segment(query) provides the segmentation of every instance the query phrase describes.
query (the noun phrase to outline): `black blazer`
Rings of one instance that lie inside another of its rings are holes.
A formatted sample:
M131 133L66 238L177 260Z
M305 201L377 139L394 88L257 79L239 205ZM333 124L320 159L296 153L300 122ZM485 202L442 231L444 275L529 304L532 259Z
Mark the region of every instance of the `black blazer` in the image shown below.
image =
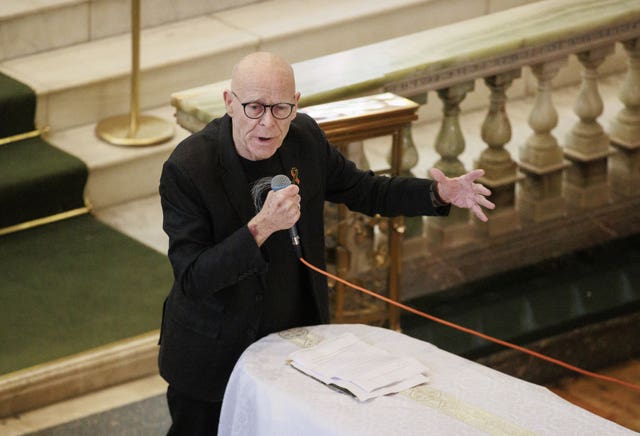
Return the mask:
M164 305L159 358L160 375L182 393L206 400L222 400L226 383L235 363L244 349L255 341L260 319L262 297L265 291L264 275L268 266L246 225L255 214L248 184L232 140L231 117L225 116L213 121L178 145L163 167L159 188L164 217L163 227L169 238L169 258L173 268L175 282ZM304 258L320 268L325 268L323 211L325 200L345 204L352 210L371 215L378 213L384 216L446 215L450 208L434 208L429 197L430 180L402 177L392 178L376 176L371 171L361 171L329 144L319 126L307 115L297 114L280 149L284 169L297 169L301 199L301 218L297 224ZM329 307L326 278L318 273L310 272L312 293L318 316L307 324L329 323Z

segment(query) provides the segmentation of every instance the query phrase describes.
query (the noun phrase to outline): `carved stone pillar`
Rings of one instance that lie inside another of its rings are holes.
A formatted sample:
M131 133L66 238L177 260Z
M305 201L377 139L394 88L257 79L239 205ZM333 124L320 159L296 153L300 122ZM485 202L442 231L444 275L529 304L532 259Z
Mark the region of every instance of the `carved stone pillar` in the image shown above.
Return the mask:
M614 48L612 44L576 54L583 67L581 88L574 106L574 111L579 119L567 135L564 156L573 163L564 173L564 197L569 205L580 208L588 208L597 207L608 203L610 198L607 174L607 166L608 158L612 151L609 145L609 138L597 120L603 111L603 102L598 90L597 80L598 76L597 69L608 55L612 53Z
M552 80L566 61L565 57L532 66L532 71L538 82L536 99L528 120L530 126L534 132L519 150L520 168L526 177L520 182L518 204L522 219L539 222L565 215L566 211L565 201L562 195L562 172L568 165L563 158L563 153L556 139L551 132L558 122L558 115L552 101Z
M489 110L482 126L481 135L488 147L475 162L475 167L485 169L485 176L479 181L492 190L491 200L497 205L495 210L486 212L490 219L486 224L476 219L476 226L480 235L489 236L506 233L519 227L519 215L515 208L515 194L516 182L521 178L518 174L518 166L504 146L511 140L512 135L510 122L506 112L506 91L513 81L521 75L521 69L508 72L485 78L485 82L491 91Z
M640 195L640 38L622 42L629 57L628 62L628 69L625 80L619 92L619 97L624 106L612 121L610 127L611 144L619 151L610 158L610 165L609 169L611 186L616 193L627 196Z
M433 166L440 169L449 177L456 177L466 173L463 163L457 157L465 151L465 140L459 124L460 103L464 100L466 94L474 89L474 82L470 81L457 84L437 91L439 97L443 103L443 118L439 132L436 139L435 149L441 157ZM439 217L427 217L427 235L429 244L439 246L450 247L464 244L473 238L473 228L469 225L470 219L470 214L468 210L453 207L447 219Z

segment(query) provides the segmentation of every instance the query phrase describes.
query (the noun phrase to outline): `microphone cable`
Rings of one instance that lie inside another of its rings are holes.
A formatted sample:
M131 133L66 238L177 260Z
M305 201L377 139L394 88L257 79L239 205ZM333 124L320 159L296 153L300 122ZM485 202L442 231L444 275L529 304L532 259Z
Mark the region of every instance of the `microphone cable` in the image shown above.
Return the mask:
M580 374L597 379L617 384L630 389L640 392L640 385L621 380L617 378L589 371L570 364L563 361L529 349L494 337L423 312L362 287L361 287L321 269L311 264L302 257L299 257L300 261L310 269L366 294L419 316L469 334L473 335L494 343L522 352Z

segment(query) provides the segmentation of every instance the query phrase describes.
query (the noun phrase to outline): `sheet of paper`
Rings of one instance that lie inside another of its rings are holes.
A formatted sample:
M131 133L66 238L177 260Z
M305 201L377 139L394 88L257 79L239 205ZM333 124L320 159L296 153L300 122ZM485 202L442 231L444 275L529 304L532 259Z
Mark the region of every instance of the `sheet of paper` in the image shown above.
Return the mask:
M379 396L398 392L429 381L426 375L427 368L414 358L398 356L394 356L384 350L371 346L350 333L346 333L336 338L326 340L314 347L296 351L289 356L289 361L291 365L328 385L335 385L347 390L362 401Z

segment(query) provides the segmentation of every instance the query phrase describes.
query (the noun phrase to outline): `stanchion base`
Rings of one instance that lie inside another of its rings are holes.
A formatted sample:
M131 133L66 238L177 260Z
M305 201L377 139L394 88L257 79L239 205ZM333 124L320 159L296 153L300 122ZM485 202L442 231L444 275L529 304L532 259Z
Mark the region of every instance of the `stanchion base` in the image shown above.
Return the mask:
M138 128L134 135L129 132L131 115L120 115L105 119L99 122L96 127L96 133L99 138L113 145L137 147L153 145L168 141L175 135L175 129L173 123L157 117L144 115L138 116Z

